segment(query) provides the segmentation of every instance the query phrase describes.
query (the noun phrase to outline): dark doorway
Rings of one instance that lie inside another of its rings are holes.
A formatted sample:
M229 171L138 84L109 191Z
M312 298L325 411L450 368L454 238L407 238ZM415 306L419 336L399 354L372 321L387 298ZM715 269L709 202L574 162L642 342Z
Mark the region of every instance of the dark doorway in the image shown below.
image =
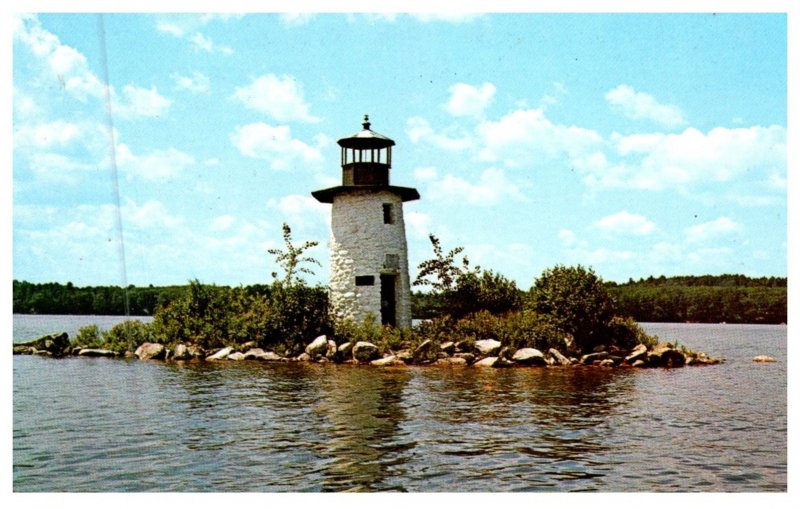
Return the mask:
M396 326L396 307L395 286L396 276L392 275L381 275L380 279L381 285L381 324Z

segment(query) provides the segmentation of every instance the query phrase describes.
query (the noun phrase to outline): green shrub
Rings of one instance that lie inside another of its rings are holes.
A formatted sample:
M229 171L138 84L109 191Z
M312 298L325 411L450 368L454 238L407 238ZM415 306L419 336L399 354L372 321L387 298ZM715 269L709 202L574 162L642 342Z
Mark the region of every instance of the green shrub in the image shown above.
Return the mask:
M573 267L558 266L544 271L531 290L530 307L543 315L548 315L556 327L573 335L578 347L585 351L604 341L608 334L608 324L614 314L614 303L602 281L591 269L585 269L581 266Z
M72 342L76 346L81 346L91 348L99 348L102 344L101 332L99 328L96 324L92 324L80 328L76 337Z
M522 296L515 282L489 270L479 274L475 272L466 272L458 276L454 290L445 294L446 312L455 317L463 317L479 311L487 311L493 314L501 314L520 309L522 304Z
M128 320L115 325L109 330L102 333L102 347L111 350L119 352L131 351L135 351L138 346L146 342L154 342L155 338L152 328L150 325L137 320Z
M623 318L615 316L610 322L608 326L609 337L612 343L621 348L625 349L629 349L641 343L649 348L653 346L658 342L658 338L647 334L632 317Z

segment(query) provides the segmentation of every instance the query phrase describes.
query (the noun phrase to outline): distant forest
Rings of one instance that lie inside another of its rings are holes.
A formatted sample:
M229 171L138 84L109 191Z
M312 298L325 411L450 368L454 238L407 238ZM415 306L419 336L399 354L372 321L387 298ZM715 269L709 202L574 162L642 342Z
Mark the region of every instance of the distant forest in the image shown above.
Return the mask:
M606 286L617 303L617 314L630 317L641 322L760 323L778 324L787 322L787 279L774 277L764 278L752 278L740 275L707 276L651 277L623 283L606 282ZM117 286L101 286L77 287L72 284L46 283L39 284L13 280L13 313L25 314L125 315L125 290ZM128 314L136 316L152 315L156 309L183 295L189 289L188 285L134 287L127 287ZM416 291L412 296L412 305L415 310L423 310L432 297ZM522 299L527 298L527 292L521 291Z

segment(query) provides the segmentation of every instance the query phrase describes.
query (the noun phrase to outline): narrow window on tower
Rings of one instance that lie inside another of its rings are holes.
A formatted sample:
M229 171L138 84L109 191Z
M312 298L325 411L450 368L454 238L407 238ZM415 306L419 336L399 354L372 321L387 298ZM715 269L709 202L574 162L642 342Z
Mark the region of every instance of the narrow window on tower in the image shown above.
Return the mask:
M392 204L383 204L383 213L384 223L387 224L392 224L394 223L393 219L393 215Z

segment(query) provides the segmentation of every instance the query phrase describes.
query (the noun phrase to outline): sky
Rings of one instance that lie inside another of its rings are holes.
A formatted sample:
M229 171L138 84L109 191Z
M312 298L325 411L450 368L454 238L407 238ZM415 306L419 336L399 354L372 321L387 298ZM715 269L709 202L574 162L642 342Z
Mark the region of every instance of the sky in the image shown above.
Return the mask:
M506 276L526 290L543 271L558 264L590 267L605 280L621 282L642 277L736 273L751 276L787 276L787 14L678 14L450 13L210 14L16 14L12 19L12 271L13 279L81 285L181 285L192 279L223 285L269 283L276 268L268 249L282 247L281 224L289 223L295 242L319 241L309 253L322 263L308 282L327 284L330 206L316 202L309 193L341 182L338 139L360 131L363 114L369 114L373 130L394 139L392 184L417 188L422 199L404 204L412 280L418 264L433 255L428 234L439 236L445 251L461 245L472 263Z

